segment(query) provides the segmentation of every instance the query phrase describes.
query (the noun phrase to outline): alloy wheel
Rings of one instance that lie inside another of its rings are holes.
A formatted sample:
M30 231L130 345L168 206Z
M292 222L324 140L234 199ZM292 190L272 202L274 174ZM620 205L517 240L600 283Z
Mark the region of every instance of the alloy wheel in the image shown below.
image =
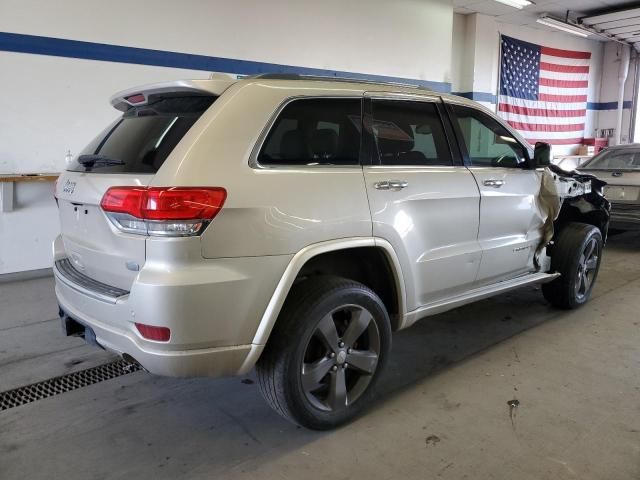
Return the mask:
M362 395L371 381L376 370L381 348L380 333L371 313L366 309L357 305L344 305L335 309L323 317L317 325L306 346L301 372L302 389L309 402L320 410L334 412L345 409Z
M575 292L577 300L582 300L588 293L595 278L598 265L599 255L599 248L597 238L591 238L585 246L578 263L578 270L575 283Z

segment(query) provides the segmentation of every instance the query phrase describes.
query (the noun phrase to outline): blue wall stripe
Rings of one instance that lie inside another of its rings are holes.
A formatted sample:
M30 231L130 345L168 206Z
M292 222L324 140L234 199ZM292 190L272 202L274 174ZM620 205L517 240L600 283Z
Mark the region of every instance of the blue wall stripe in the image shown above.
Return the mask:
M124 46L4 32L0 32L0 51L4 51L123 63L208 71L212 72L217 71L245 75L252 75L262 73L295 73L309 75L333 76L376 81L405 83L423 86L439 92L451 92L451 83L406 78L313 68L244 60ZM497 104L497 96L487 92L455 92L455 94L472 100ZM587 109L599 111L617 110L617 102L587 102ZM632 101L624 101L624 109L632 109Z
M0 32L0 51L5 51L113 62L208 71L224 72L242 75L252 75L262 73L293 73L311 75L333 76L376 81L407 83L426 87L439 92L451 92L451 83L406 78L313 68L201 55L90 42L4 32Z
M495 105L497 102L497 97L493 94L485 92L453 92L453 94L476 101L484 102L488 102ZM590 110L604 111L609 110L617 110L617 100L612 102L587 102L587 109ZM624 101L623 106L624 109L631 109L633 105L633 101Z
M587 109L592 110L618 110L618 104L617 100L612 102L587 102ZM623 109L628 109L632 108L633 102L631 101L623 101Z
M497 104L497 99L496 95L490 93L484 92L454 92L455 95L461 96L468 99L481 102L488 102L493 104Z

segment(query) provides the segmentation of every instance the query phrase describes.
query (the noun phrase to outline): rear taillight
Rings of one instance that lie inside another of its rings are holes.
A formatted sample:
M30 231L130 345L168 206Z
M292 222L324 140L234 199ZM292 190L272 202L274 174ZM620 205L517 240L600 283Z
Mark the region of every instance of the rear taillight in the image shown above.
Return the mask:
M226 189L219 187L111 187L106 192L101 201L101 208L116 227L124 232L158 236L187 236L199 234L218 213L226 200Z

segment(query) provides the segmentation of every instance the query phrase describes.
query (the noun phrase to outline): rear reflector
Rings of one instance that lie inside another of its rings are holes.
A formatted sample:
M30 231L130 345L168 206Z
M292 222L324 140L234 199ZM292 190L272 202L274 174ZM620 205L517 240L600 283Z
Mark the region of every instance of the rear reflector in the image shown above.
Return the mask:
M112 187L107 190L101 201L101 207L107 214L116 227L126 232L152 235L175 236L193 235L199 233L217 214L224 204L227 194L225 188L215 187Z
M139 323L135 323L135 325L140 334L146 339L156 341L167 342L170 338L170 329L166 327L160 327L147 325Z

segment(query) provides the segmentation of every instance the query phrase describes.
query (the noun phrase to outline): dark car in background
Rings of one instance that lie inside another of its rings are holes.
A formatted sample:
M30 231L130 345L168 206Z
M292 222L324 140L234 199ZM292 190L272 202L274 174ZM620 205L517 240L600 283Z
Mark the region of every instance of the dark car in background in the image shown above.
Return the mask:
M630 144L611 147L602 151L580 167L580 171L591 174L606 182L605 191L605 196L612 203L610 228L622 230L640 230L640 144Z

